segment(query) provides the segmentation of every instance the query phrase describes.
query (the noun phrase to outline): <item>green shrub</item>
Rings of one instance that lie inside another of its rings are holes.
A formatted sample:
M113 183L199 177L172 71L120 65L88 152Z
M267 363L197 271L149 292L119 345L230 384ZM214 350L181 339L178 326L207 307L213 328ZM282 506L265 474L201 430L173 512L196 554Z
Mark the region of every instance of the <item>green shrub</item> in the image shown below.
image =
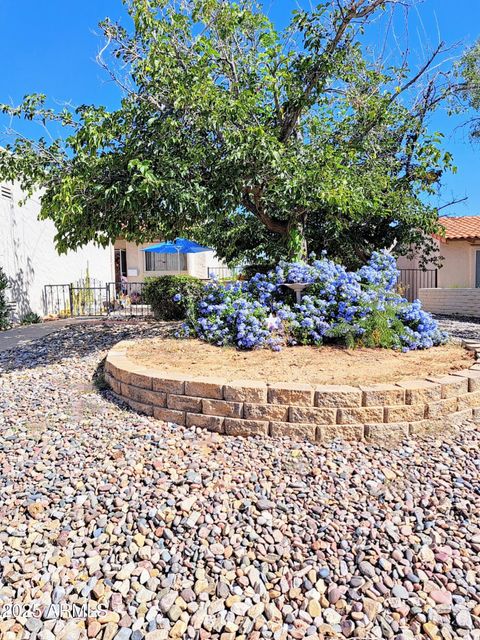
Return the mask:
M205 285L201 280L192 276L184 275L166 275L147 279L143 288L142 294L146 303L151 306L155 319L160 320L181 320L186 318L188 313L194 310L197 303L204 293Z
M21 320L21 325L26 325L37 324L42 322L42 318L36 313L32 311L30 311L23 316Z
M0 266L0 331L8 328L10 324L9 321L9 310L7 304L6 295L6 291L8 284L8 280L4 272Z

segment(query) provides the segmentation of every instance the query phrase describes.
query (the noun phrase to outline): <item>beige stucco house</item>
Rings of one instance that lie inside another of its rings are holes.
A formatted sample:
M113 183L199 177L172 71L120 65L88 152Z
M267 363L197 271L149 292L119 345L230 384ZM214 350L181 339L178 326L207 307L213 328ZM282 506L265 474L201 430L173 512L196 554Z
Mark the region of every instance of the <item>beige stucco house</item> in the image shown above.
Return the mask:
M148 277L178 274L188 274L205 280L213 276L220 278L230 276L230 271L225 262L217 258L213 250L200 253L175 255L171 254L145 253L143 249L161 242L160 238L149 243L137 244L121 239L117 239L114 245L115 281L125 280L130 283L141 283Z
M445 237L436 237L439 254L443 259L442 267L438 270L437 279L437 288L480 288L480 216L463 216L461 217L441 217L440 221L445 230ZM397 264L400 269L418 268L419 264L418 257L411 260L400 257Z
M460 217L442 217L440 221L445 230L445 236L434 238L438 244L439 255L443 258L442 267L437 270L435 280L436 286L431 284L421 286L418 290L418 296L426 309L434 313L451 315L451 314L480 317L480 216L462 216ZM404 258L398 258L398 267L408 275L408 270L418 268L419 264L418 257L411 260Z

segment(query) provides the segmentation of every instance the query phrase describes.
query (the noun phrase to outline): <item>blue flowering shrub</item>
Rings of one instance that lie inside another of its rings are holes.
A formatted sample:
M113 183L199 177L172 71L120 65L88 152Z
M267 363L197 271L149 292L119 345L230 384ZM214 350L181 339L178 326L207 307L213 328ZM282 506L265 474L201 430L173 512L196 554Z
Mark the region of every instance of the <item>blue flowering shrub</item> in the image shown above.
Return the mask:
M383 347L406 351L427 348L444 343L448 336L440 331L434 319L422 309L419 301L410 303L395 291L398 275L394 258L386 253L376 251L367 264L355 272L349 272L342 266L324 257L310 263L282 263L266 274L258 273L247 281L223 285L215 282L206 286L205 293L183 326L182 335L194 336L218 346L233 346L243 349L267 347L277 350L284 345L319 345L333 343L349 346ZM286 287L287 283L306 283L300 304L296 302L294 293Z

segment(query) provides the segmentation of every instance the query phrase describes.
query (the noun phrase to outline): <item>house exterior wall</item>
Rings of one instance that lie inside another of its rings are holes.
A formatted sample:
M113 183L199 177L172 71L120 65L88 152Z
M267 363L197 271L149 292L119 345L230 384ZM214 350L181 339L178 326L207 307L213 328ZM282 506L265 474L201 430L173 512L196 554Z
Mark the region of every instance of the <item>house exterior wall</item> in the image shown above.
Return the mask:
M438 243L439 249L439 256L443 257L442 267L438 269L438 288L462 288L475 287L475 271L476 251L480 249L480 238L478 244L472 242L461 240L452 240L442 241ZM414 269L419 268L419 259L417 255L414 259L410 260L404 257L398 258L397 265L399 269Z
M106 282L113 280L113 247L100 248L90 244L76 251L70 251L64 255L59 255L55 248L54 238L56 231L52 221L39 221L40 203L38 195L30 198L21 206L17 203L23 196L19 186L3 183L5 187L11 189L13 197L9 198L0 193L0 263L9 279L10 287L7 294L11 301L15 302L14 320L18 320L30 310L42 315L46 313L44 306L44 284L60 284L73 282L85 275L88 266L90 277Z
M435 289L419 289L419 297L423 306L426 310L436 314L468 316L475 317L480 317L480 288L439 288Z
M135 282L142 282L149 277L156 277L164 275L176 275L179 273L191 275L203 279L208 278L209 269L216 268L226 268L226 263L216 257L214 251L210 251L194 254L187 254L187 269L179 272L178 270L146 271L145 266L145 254L143 249L158 243L162 240L156 240L153 242L138 245L119 238L115 243L114 248L126 250L127 269L127 281L132 283Z

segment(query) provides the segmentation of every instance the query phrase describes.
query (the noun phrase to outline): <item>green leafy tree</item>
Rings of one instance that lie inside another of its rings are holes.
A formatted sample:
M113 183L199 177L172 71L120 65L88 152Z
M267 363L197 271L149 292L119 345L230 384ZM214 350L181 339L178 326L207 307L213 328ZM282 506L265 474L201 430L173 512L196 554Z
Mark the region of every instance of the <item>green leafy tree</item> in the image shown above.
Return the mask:
M405 0L329 0L308 11L295 11L289 26L281 33L251 0L132 0L126 5L134 26L129 30L108 19L101 24L107 43L98 60L124 91L120 107L111 113L103 107L85 105L57 112L47 108L45 96L29 95L19 107L3 106L6 114L63 125L69 134L60 140L18 138L0 157L0 177L20 177L26 190L42 187L42 217L55 221L59 250L66 251L93 240L104 245L119 236L139 243L160 236L187 235L211 246L231 263L240 259L263 262L325 250L351 267L362 261L377 247L394 247L396 253L406 253L411 246L422 246L427 257L433 248L431 234L439 232L437 210L428 204L428 196L437 193L443 172L453 166L450 154L441 150L441 134L428 132L428 118L449 92L448 73L437 68L446 49L440 43L419 69L411 70L405 57L394 66L370 52L364 36L373 21Z
M480 39L470 48L465 53L461 60L458 70L461 81L458 86L456 97L460 97L460 108L465 106L475 112L480 112ZM472 138L477 141L480 139L480 116L474 115L470 121Z

